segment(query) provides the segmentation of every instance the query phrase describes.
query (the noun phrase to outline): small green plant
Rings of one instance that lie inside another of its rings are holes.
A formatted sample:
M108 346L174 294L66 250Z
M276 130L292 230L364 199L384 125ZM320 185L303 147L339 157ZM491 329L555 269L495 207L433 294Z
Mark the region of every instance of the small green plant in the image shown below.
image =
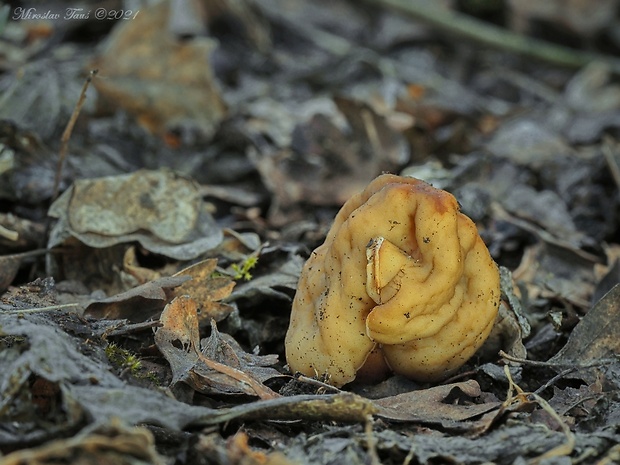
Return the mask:
M234 272L233 279L238 280L243 279L248 281L252 278L252 274L249 272L258 264L258 256L254 255L250 255L242 262L238 263L233 263L231 266L232 271Z
M141 362L137 356L129 351L120 347L113 343L109 343L105 350L106 355L110 362L124 369L128 369L132 375L137 376L142 366Z

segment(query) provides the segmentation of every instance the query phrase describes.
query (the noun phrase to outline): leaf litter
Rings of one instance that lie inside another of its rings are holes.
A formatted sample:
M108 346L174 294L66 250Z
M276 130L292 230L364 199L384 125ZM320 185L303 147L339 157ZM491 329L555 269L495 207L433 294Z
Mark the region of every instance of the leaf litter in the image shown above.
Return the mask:
M198 0L143 5L134 20L0 21L0 155L0 393L0 464L104 460L119 463L409 463L613 463L618 458L618 301L618 130L620 117L616 66L611 54L574 71L463 41L389 7L382 1L361 5L345 2L249 1L212 3ZM482 351L452 379L429 386L393 377L376 386L346 386L344 391L288 371L282 348L292 299L304 261L324 237L339 205L385 170L413 174L455 194L502 268L503 315L493 347ZM587 1L543 9L533 2L494 2L484 13L476 2L443 2L443 14L462 12L541 39L540 21L558 33L553 40L618 54L620 42L610 31L610 15L583 15ZM87 70L100 67L68 146L66 169L60 174L62 194L51 206L59 140ZM614 0L591 2L600 13L618 5ZM50 10L74 6L59 0L49 3Z

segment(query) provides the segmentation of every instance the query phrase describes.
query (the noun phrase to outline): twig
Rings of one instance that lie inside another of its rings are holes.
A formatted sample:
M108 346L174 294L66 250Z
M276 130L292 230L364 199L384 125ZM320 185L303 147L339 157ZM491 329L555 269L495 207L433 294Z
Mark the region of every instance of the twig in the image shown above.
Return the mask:
M15 231L8 229L1 225L0 226L0 237L7 239L11 241L17 241L19 238L19 234Z
M205 356L197 349L196 353L201 362L202 362L209 368L232 378L241 383L248 385L256 394L261 400L274 399L281 396L266 386L260 383L252 377L242 371L211 359Z
M318 389L324 393L328 391L334 393L339 393L343 391L333 386L321 381L320 380L308 377L299 373L295 373L295 377L298 381L313 385L318 387Z
M61 137L61 143L59 151L59 155L50 204L54 202L58 197L64 164L68 148L68 144L75 124L86 98L86 92L94 76L98 73L98 69L92 69L89 74L83 85L79 98L65 129ZM39 245L40 248L44 246L44 242L49 236L52 223L51 217L47 216L45 227L45 232ZM37 263L35 263L30 270L30 279L33 279L37 269Z
M543 392L548 388L553 385L558 381L563 378L567 375L576 371L577 371L577 368L566 368L566 369L556 375L550 379L537 389L536 388L535 394L539 394Z
M614 73L620 73L620 60L610 56L577 50L517 34L497 26L480 21L472 17L453 10L438 7L436 2L420 0L365 0L376 5L391 7L419 20L445 31L492 47L517 53L527 57L538 59L556 65L579 68L593 61L599 61L605 63Z
M367 452L370 459L371 465L381 465L381 461L378 454L377 449L377 440L373 433L373 418L371 414L369 414L366 419L365 424L365 431L367 447Z
M524 359L513 356L508 354L501 349L499 352L500 357L506 360L522 364L541 367L557 367L558 365L551 363Z
M569 368L574 370L592 368L610 364L618 362L612 358L596 360L588 363L576 364L573 362L568 363L554 362L546 362L523 359L508 354L502 350L500 350L499 355L506 360L518 363L541 367L560 368Z
M105 330L98 333L102 339L106 339L110 337L124 336L130 334L138 332L143 331L162 326L161 322L158 319L149 321L131 324L127 324L123 321L120 325L105 329Z
M55 177L51 202L53 202L58 197L61 178L69 142L73 129L86 98L86 92L94 76L98 73L98 69L93 69L85 81L81 91L80 96L61 138L61 144L59 152L59 157Z
M357 423L366 422L370 415L377 413L378 408L372 401L355 394L345 392L340 394L320 395L300 395L287 397L283 396L267 400L263 400L228 408L215 410L191 422L192 426L201 427L224 423L235 420L242 421L258 419L262 420L295 421L335 421L351 423Z
M549 458L563 456L567 456L571 454L575 448L576 440L575 436L567 425L556 411L551 406L548 402L536 393L528 392L523 391L513 380L510 372L508 366L504 366L504 371L509 383L507 398L503 405L508 406L516 400L527 399L531 398L554 419L564 434L566 438L565 442L551 449L529 462L532 464L538 464L543 460Z
M53 310L58 310L68 308L74 308L79 306L81 304L75 303L68 303L66 304L61 304L42 307L35 308L17 309L3 310L2 313L5 314L16 314L35 313ZM2 306L3 309L7 307Z

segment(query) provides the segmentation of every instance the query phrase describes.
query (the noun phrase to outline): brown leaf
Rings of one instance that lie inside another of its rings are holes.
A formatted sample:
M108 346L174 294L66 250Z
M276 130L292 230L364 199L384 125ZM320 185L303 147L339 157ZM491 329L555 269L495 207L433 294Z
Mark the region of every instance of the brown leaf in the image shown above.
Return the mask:
M43 222L40 223L16 216L13 214L0 213L0 246L7 250L26 250L34 248L44 242L43 238L45 234L45 227Z
M216 325L212 321L212 331L209 337L201 341L202 353L210 359L231 366L251 375L261 382L281 375L277 370L268 367L276 364L278 360L278 356L274 354L261 356L245 352L236 340L231 336L227 334L219 332Z
M280 147L277 152L263 154L254 161L266 186L273 192L275 199L269 218L275 224L281 224L294 218L303 217L304 213L299 208L300 201L311 205L341 205L382 171L394 171L409 160L409 150L403 136L388 126L383 116L378 114L369 104L339 97L327 108L295 124L289 146Z
M197 348L199 341L199 335L196 314L196 304L192 299L186 296L176 298L166 306L160 317L161 327L156 330L154 338L156 345L170 364L173 375L172 385L184 380L187 374L198 361Z
M172 386L180 382L184 382L196 390L203 393L236 394L242 393L250 395L255 395L263 399L271 399L279 396L250 375L227 363L235 363L235 360L227 360L225 364L211 359L200 351L199 330L196 302L188 296L179 296L167 305L160 318L162 325L155 333L155 343L171 366L173 377Z
M140 284L155 280L161 277L160 273L152 269L140 266L137 260L136 253L136 247L131 245L125 252L123 259L123 270L134 278Z
M92 464L105 465L135 463L149 463L155 465L162 465L167 462L156 451L153 436L147 428L139 427L128 427L116 417L109 424L80 435L49 441L42 445L25 450L18 450L3 457L2 463L6 465L19 465L23 464L40 465L55 463Z
M175 274L175 276L190 276L192 279L179 287L174 292L177 297L185 294L191 296L196 302L199 308L198 318L201 324L207 323L212 319L216 321L220 321L227 317L235 308L230 305L218 302L230 295L235 285L234 281L225 276L217 277L212 276L216 268L217 263L217 259L207 259L193 265L182 270Z
M261 451L252 449L249 445L249 436L243 432L237 432L232 438L227 441L227 447L225 451L228 463L237 463L247 465L295 465L299 462L294 462L290 460L281 452L265 453Z
M567 365L583 365L617 356L620 351L620 339L618 335L620 331L620 284L617 284L588 312L572 331L567 343L549 362Z
M194 38L190 40L181 40L168 30L170 6L168 1L163 1L141 10L139 15L129 21L121 22L111 35L103 54L96 59L91 67L99 69L99 78L94 81L95 88L106 98L136 116L141 123L155 134L162 135L180 125L190 124L199 128L210 137L227 111L216 87L208 61L208 55L213 47L213 43L203 38Z
M14 255L0 257L0 292L2 292L8 288L11 284L16 276L18 271L21 264L21 260L18 256Z
M375 404L381 407L380 416L391 420L410 421L429 423L461 422L486 413L498 407L501 402L489 402L481 404L473 404L465 405L448 403L446 399L455 392L469 398L479 397L482 393L480 387L476 381L472 380L465 382L443 385L423 390L409 392L381 399L375 400Z
M181 260L190 260L218 245L222 238L222 232L208 211L196 183L165 169L157 170L140 170L130 174L78 180L54 202L49 211L49 215L59 219L50 234L49 247L64 243L70 236L91 247L106 248L116 244L137 241L147 250Z
M144 321L157 315L171 298L169 290L178 286L189 280L189 277L181 276L176 277L165 277L144 284L130 290L103 300L97 301L88 305L85 312L86 314L97 318L116 319L127 319L134 322Z

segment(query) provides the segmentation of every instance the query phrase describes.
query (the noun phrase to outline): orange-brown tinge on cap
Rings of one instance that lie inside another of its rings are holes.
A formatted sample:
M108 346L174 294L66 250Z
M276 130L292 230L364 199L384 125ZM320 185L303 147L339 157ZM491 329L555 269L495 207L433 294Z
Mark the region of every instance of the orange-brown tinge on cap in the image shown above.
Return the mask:
M291 370L310 376L325 375L332 385L341 386L354 380L360 370L366 380L372 377L373 366L385 373L386 368L415 380L434 381L447 377L465 363L487 338L497 314L500 296L498 270L471 219L459 212L458 203L452 195L417 179L381 174L365 190L347 201L337 215L324 243L313 252L303 269L293 304L290 324L285 342L287 360Z

